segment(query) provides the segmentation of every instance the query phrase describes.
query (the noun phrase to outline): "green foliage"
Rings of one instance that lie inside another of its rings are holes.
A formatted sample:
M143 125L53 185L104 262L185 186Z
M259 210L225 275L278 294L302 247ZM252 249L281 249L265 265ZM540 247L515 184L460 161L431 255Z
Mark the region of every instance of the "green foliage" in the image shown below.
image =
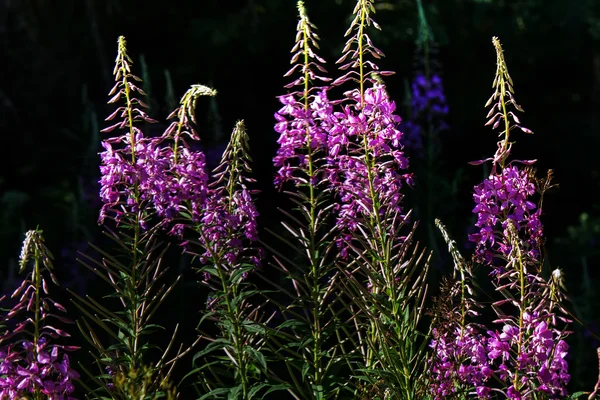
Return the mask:
M341 280L344 292L351 301L347 306L352 313L352 322L356 331L349 339L362 354L362 367L357 370L362 373L358 377L361 381L361 398L370 398L372 390L381 391L383 395L382 399L420 399L425 395L427 387L424 368L427 355L428 334L423 334L421 318L423 314L427 291L426 279L431 255L414 244L413 239L415 226L402 244L394 248L394 254L386 262L370 257L367 251L355 254L352 262L341 267L346 271L353 271ZM407 227L400 223L397 228L399 232ZM366 249L369 244L363 243L359 248Z

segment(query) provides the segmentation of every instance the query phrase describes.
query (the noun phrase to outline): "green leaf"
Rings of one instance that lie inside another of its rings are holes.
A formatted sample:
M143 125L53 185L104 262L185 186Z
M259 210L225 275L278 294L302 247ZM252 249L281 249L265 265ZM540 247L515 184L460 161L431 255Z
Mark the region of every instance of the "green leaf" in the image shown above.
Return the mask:
M236 400L240 399L243 393L243 389L241 384L232 388L231 388L227 398L229 400Z
M259 363L264 372L267 368L267 364L264 356L262 353L250 346L246 346L243 348L243 352L244 351L250 355L255 361Z
M582 396L589 394L589 392L580 391L580 392L573 393L566 398L568 399L576 399Z
M276 385L270 385L271 387L264 393L262 398L263 398L267 395L273 392L283 390L288 390L291 386L287 384L280 384Z
M212 390L201 397L200 396L199 400L203 400L213 398L217 398L218 395L225 394L229 393L230 389L228 388L218 388Z
M266 329L260 324L250 321L245 321L241 324L245 330L250 333L258 333L261 335L265 335L266 333Z

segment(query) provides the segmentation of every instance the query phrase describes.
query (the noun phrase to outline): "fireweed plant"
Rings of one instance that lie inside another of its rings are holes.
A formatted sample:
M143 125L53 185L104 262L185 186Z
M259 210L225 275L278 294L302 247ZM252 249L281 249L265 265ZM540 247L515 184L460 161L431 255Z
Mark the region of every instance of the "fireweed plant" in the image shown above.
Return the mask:
M145 94L132 83L140 79L130 73L131 61L125 52L125 42L121 37L115 71L116 83L110 103L124 97L125 105L118 108L107 120L119 117L123 120L104 130L123 129L123 134L103 141L101 191L104 201L99 222L111 217L116 224L119 232L109 231L126 252L129 267L103 253L107 257L102 264L104 276L118 294L125 311L113 313L92 300L77 297L77 303L103 315L119 332L112 331L99 317L92 320L122 343L106 348L93 336L89 337L106 364L109 382L105 386L111 396L120 390L125 398L130 398L129 391L136 387L148 394L145 398L173 395L175 390L165 385L172 373L175 363L204 338L210 342L193 357L195 366L188 375L196 377L196 386L202 398L218 398L225 393L245 399L253 397L266 386L257 380L267 368L264 357L260 352L261 334L259 310L247 301L254 292L244 280L260 264L261 252L251 246L257 239L256 212L251 191L247 185L251 183L246 131L242 121L237 124L219 165L211 175L207 170L205 155L193 145L201 139L194 129L196 103L201 96L214 96L216 91L203 85L194 85L184 94L177 109L167 118L173 120L159 137L147 137L135 123L153 123L142 108L147 106L133 94ZM217 325L219 334L215 338L203 333L190 347L179 346L174 356L169 356L178 327L160 359L149 368L146 364L146 354L155 346L148 342L148 334L159 327L149 321L177 282L155 287L166 271L161 262L166 247L155 238L164 231L186 252L194 256L194 268L201 273L202 281L212 292L200 323L210 321ZM125 147L113 148L115 143L123 143ZM149 373L153 377L150 387L147 383ZM127 240L118 240L120 233ZM226 366L225 359L234 367Z
M438 302L431 346L431 392L435 399L476 397L481 398L538 399L567 398L566 386L570 379L566 360L568 346L564 339L568 333L565 328L569 321L560 303L563 299L561 270L555 269L547 279L543 275L543 267L541 209L544 192L551 186L551 171L545 179L537 180L530 166L536 161L509 160L511 149L510 134L515 128L527 133L532 133L529 129L522 127L518 118L511 109L523 111L514 98L513 82L508 72L500 41L494 37L493 41L497 56L497 69L493 85L494 93L485 106L491 106L486 125L501 129L497 150L492 158L471 163L477 165L486 162L492 162L490 176L474 188L476 226L479 230L468 238L477 244L473 262L489 270L492 283L501 299L490 304L497 317L490 328L472 321L481 305L474 300L470 267L461 257L455 256L455 279L442 292L444 300ZM532 201L536 191L541 195L537 204Z
M300 76L286 87L301 89L280 97L283 106L275 115L280 147L274 160L277 169L276 186L290 185L295 191L285 191L297 207L298 217L286 212L284 226L294 239L292 248L300 248L301 261L291 259L280 252L275 255L276 265L292 279L291 305L282 308L284 321L277 331L282 356L288 361L295 360L302 373L303 382L294 380L295 397L321 399L348 396L370 398L381 391L388 398L412 399L425 389L421 371L425 342L418 332L419 308L426 292L423 280L428 269L424 254L410 247L412 232L410 228L403 230L409 217L401 206L403 185L412 183L412 175L400 172L409 167L401 145L402 133L397 129L401 118L395 114L395 104L389 97L381 78L392 73L381 71L371 59L380 59L384 54L373 45L366 31L372 26L379 28L370 16L375 11L373 1L358 1L354 11L354 18L346 34L348 38L343 54L338 63L344 74L326 87L330 79L324 76L324 60L315 53L318 38L301 1L299 5L300 16L292 59L293 67L285 76L298 72ZM329 90L350 84L358 86L345 92L341 100L329 100ZM293 363L289 362L290 376L294 376ZM298 270L299 263L306 267Z
M381 78L393 73L380 70L372 59L380 59L384 54L374 46L366 30L371 26L380 29L371 16L375 11L373 1L358 1L354 11L354 18L346 34L347 40L343 55L337 62L346 73L334 81L334 85L354 84L358 87L345 92L338 112L334 113L338 125L329 133L329 160L332 177L333 191L337 197L336 242L339 249L338 265L343 273L341 285L350 301L347 307L355 330L352 343L359 353L359 369L363 383L358 390L362 398L374 398L374 393L385 398L412 399L422 397L425 387L422 371L425 354L424 348L425 342L419 328L421 309L427 291L426 278L430 256L413 243L414 228L408 227L410 213L404 209L402 188L413 183L413 176L405 172L408 167L408 160L403 151L402 133L399 129L400 118L396 113L396 104L389 97Z
M316 86L330 81L323 66L326 61L317 55L319 37L305 10L303 2L298 2L299 19L296 30L296 39L292 51L291 68L284 76L299 75L285 87L295 91L279 97L283 107L275 114L275 131L280 134L279 145L274 161L276 168L275 185L282 189L294 205L297 213L283 211L283 226L290 235L290 239L274 233L289 251L281 251L267 245L274 255L272 264L287 278L283 285L272 283L285 298L269 298L277 306L282 321L274 328L271 343L275 355L284 362L292 382L289 392L295 399L325 399L337 397L346 381L339 372L345 334L340 334L339 309L334 292L337 272L331 256L332 233L327 224L331 218L332 206L327 182L328 174L326 167L328 128L331 124L333 108L327 96L327 87Z
M85 386L89 397L96 398L128 399L135 398L153 399L167 396L169 389L167 384L175 362L190 349L178 348L175 356L169 356L178 327L174 329L173 338L164 351L156 348L156 344L150 342L150 334L161 327L151 322L152 318L179 278L170 283L162 283L166 270L161 260L167 247L156 238L166 223L159 218L167 216L178 200L171 197L165 171L169 169L169 158L163 156L160 141L145 136L139 125L153 122L144 110L148 106L136 96L145 94L136 84L140 79L131 73L131 60L127 53L125 38L119 37L114 73L116 83L110 93L109 104L124 102L106 119L114 124L102 130L105 134L113 132L119 133L102 141L100 195L103 203L98 221L105 227L105 233L115 244L118 250L110 254L96 246L92 246L101 256L100 261L84 254L82 263L110 286L113 292L104 304L88 296L83 297L73 292L74 303L85 316L77 322L83 336L93 348L99 370L97 375L85 369L96 387ZM161 356L149 366L148 353L157 352ZM146 384L147 374L136 373L144 368L152 375L151 385ZM133 398L130 392L131 387L139 389ZM92 323L103 331L103 336L97 333ZM193 197L198 188L184 194Z
M48 280L58 285L53 272L52 255L45 245L41 229L37 229L27 232L20 256L20 273L31 267L21 285L13 292L12 297L18 299L17 304L2 318L8 330L0 332L0 399L28 399L39 400L44 399L61 400L74 399L71 395L75 391L74 380L79 379L79 373L71 367L68 353L79 348L75 346L63 344L64 339L70 337L69 333L55 326L55 324L73 323L63 316L67 309L50 298Z
M203 275L203 282L211 291L207 303L207 310L201 319L215 322L220 333L217 337L209 338L210 343L194 356L196 367L189 374L200 374L201 379L197 380L198 393L204 398L220 398L226 394L232 398L247 399L265 395L275 390L284 389L285 385L269 385L264 381L268 368L263 352L266 318L259 305L253 300L258 292L247 280L248 275L261 266L262 250L256 246L258 235L256 219L258 215L248 184L252 184L248 140L243 121L239 121L236 125L220 163L213 172L213 181L209 184L207 196L202 208L202 214L197 221L190 215L183 213L196 237L186 242L187 251L198 257L202 265L196 269ZM174 229L179 230L181 226L177 224Z

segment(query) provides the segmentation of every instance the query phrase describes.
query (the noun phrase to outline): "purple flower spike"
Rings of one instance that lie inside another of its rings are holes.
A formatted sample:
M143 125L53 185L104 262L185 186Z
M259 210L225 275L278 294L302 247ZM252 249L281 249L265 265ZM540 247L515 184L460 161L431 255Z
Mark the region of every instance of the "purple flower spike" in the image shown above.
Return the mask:
M110 217L119 222L124 210L136 214L140 209L141 200L138 187L145 185L153 174L145 169L152 168L144 159L152 158L153 146L144 136L143 132L135 125L140 122L155 123L144 110L148 108L146 104L137 98L136 94L144 95L144 91L134 84L142 80L131 73L131 59L127 54L125 38L121 36L119 40L118 53L114 73L116 82L108 96L112 96L108 103L112 104L120 100L125 104L118 107L105 121L111 121L118 117L120 121L100 131L106 134L116 130L119 134L103 141L102 145L105 150L101 154L101 163L100 197L103 203L99 217L99 223L103 223L106 217Z
M383 84L376 84L371 88L366 89L362 105L357 91L346 93L351 104L346 104L341 112L335 112L335 129L331 130L328 140L329 158L329 166L340 200L338 207L338 227L342 230L354 231L363 220L373 218L386 218L392 215L401 215L403 211L402 206L403 195L401 189L405 183L412 183L411 176L400 172L408 167L408 160L405 156L401 142L403 135L398 126L401 119L395 113L396 105L388 96ZM374 200L378 203L378 209L374 209ZM402 217L395 222L402 222ZM343 246L343 240L338 243Z
M29 398L29 394L39 392L49 399L74 399L70 396L75 389L72 381L79 378L79 374L71 368L66 351L79 349L75 346L56 345L55 340L70 336L67 332L47 324L47 317L51 316L67 323L71 321L57 314L67 311L64 307L50 299L45 281L48 275L55 282L52 270L51 256L45 246L41 230L27 232L21 255L21 270L25 269L32 260L33 269L25 278L22 287L27 289L14 293L21 296L21 301L11 309L6 318L7 321L20 319L26 322L15 321L20 328L0 335L0 399Z
M482 183L475 187L473 197L477 206L472 211L478 215L476 226L480 228L480 232L469 235L469 239L477 244L476 254L478 261L491 265L493 257L498 254L506 256L510 253L511 245L508 241L507 220L512 221L520 235L521 239L528 245L528 250L532 258L537 259L539 252L539 241L543 235L542 225L540 221L541 212L529 198L535 193L535 186L534 182L527 172L519 169L514 165L503 169L500 175L492 175Z
M292 49L292 67L284 76L288 76L295 73L300 76L285 87L289 89L299 87L296 91L279 97L282 107L275 115L276 122L275 131L280 135L278 142L280 146L273 161L274 165L278 168L275 179L275 185L281 188L284 183L291 182L297 186L309 184L315 186L321 181L325 180L326 170L322 169L322 159L326 150L328 133L335 121L332 116L333 112L333 107L327 96L327 89L313 85L317 82L329 82L329 78L322 76L326 71L323 65L325 61L315 53L314 48L318 48L318 37L314 31L316 28L309 20L301 1L298 5L300 17L297 27L296 43Z
M566 388L570 378L566 359L568 347L564 339L568 334L565 327L557 326L557 313L562 311L562 275L559 269L552 273L551 281L547 281L541 276L542 266L540 251L544 231L540 222L541 210L531 199L537 190L541 193L551 187L551 171L545 181L535 181L532 169L517 167L521 163L529 165L533 162L507 161L511 150L508 133L520 122L514 114L506 111L506 106L511 105L522 111L514 101L512 80L508 73L500 42L494 37L493 42L496 48L498 64L494 85L495 91L486 106L494 103L488 115L488 125L493 124L495 129L503 122L503 137L493 158L479 162L492 161L491 175L474 189L476 225L480 230L468 237L477 244L474 260L492 267L493 285L503 298L491 303L497 318L493 323L500 324L502 330L490 329L480 339L485 349L482 360L487 371L494 376L498 390L510 399L522 399L539 398L534 392L540 392L543 398L565 398L568 394ZM454 383L474 388L478 396L487 396L490 392L481 388L489 386L469 381L459 358L446 360L434 355L435 364L434 389L443 391L449 379ZM458 335L434 339L436 346L447 347L446 343L457 339ZM568 319L560 317L561 322L570 323ZM444 374L447 369L453 373Z

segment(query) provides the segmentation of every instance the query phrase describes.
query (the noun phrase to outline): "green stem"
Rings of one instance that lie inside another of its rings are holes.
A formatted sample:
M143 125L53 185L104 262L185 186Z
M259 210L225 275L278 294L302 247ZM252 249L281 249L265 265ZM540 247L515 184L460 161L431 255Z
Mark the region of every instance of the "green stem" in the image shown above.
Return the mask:
M242 400L247 400L250 387L248 378L246 358L243 346L240 316L240 310L232 305L232 301L230 298L234 299L238 294L238 286L236 282L228 286L228 280L225 272L218 262L216 265L226 304L228 319L232 322L233 332L232 334L235 352L235 356L238 367L238 371L241 382L243 395Z
M34 356L37 360L40 335L40 325L41 321L40 310L40 291L42 288L41 282L40 265L40 261L41 255L39 251L38 246L36 244L34 254L35 261L34 270L35 304L34 321L34 331L33 344ZM40 389L36 384L34 396L36 400L42 400Z
M505 94L506 94L504 77L501 72L499 77L500 81L500 85L501 95L500 93L502 111L505 124L505 138L503 142L503 150L507 150L509 143L509 135L510 127L508 118L508 114L506 106L505 98ZM506 158L506 154L500 161L501 168L504 168Z
M130 314L133 336L130 346L131 357L130 366L131 370L135 370L140 356L138 347L141 328L138 313L140 306L138 303L137 282L137 278L138 250L140 238L140 229L141 211L136 212L134 235L134 239L132 245L132 264L129 284L130 310ZM139 203L138 196L138 188L136 185L135 192L136 203Z
M243 347L241 323L241 313L238 307L234 307L231 299L237 297L238 293L238 284L233 281L233 285L228 278L227 272L222 266L222 260L220 256L212 250L210 246L206 246L214 263L221 286L226 307L226 316L231 323L233 329L230 333L233 344L235 361L237 365L236 377L239 377L242 388L242 400L248 400L248 395L250 387L248 377L247 368L247 364ZM199 232L205 244L208 242L206 237L200 229Z
M136 148L135 133L133 127L133 107L130 90L127 78L128 73L123 63L121 69L121 73L123 76L122 80L122 84L124 88L126 100L126 104L128 119L128 125L130 138L130 142L132 158L132 165L135 165L136 161Z
M239 302L233 303L239 292L239 283L230 281L227 271L222 267L222 258L210 250L213 256L218 275L220 279L227 310L227 318L231 321L233 329L232 336L236 361L238 365L238 374L242 388L242 399L247 400L250 388L248 376L248 364L245 356L243 340L241 311L239 307ZM227 208L229 213L233 214L235 210L234 197L236 183L239 177L237 173L239 166L238 143L236 142L232 148L232 155L229 166L229 178L227 186L228 200L228 204ZM233 236L235 232L229 231L229 237Z
M387 240L386 232L380 220L379 213L379 205L378 197L374 188L374 160L369 153L369 146L366 132L363 136L363 144L365 163L367 170L367 177L369 185L369 193L372 205L371 225L376 229L378 246L375 246L374 253L371 257L374 264L378 264L384 261L385 265L382 265L383 273L385 274L389 289L395 293L394 277L390 276L389 265L389 255L387 254L385 244ZM362 7L360 13L360 22L358 36L359 71L360 93L360 108L362 109L364 105L364 94L365 90L364 85L365 80L364 63L364 51L363 42L364 28L368 17L366 7ZM371 337L371 342L374 347L377 342L377 328L374 322L371 320L369 333ZM371 368L374 364L374 353L371 346L367 346L367 354L366 367ZM377 292L378 288L373 284L373 290Z
M311 271L312 284L311 289L312 311L312 327L313 345L312 350L313 378L313 383L316 391L312 394L317 398L324 398L323 383L321 348L322 344L320 319L321 299L320 274L318 263L318 252L316 248L316 210L317 206L315 189L314 184L314 156L311 144L311 139L309 127L305 125L305 133L307 153L309 200L309 226L308 231L309 260ZM304 103L304 111L308 112L310 108L309 103L310 78L309 71L309 52L310 54L308 27L305 21L302 27L304 64L304 91L303 95Z
M513 239L513 244L515 248L516 246L519 271L520 298L519 305L519 335L517 351L517 364L521 355L524 337L524 311L527 307L526 303L525 292L526 288L525 273L521 250L518 244L518 239L515 231L515 236ZM519 374L518 363L517 365L513 384L515 390L518 390Z
M129 311L131 320L131 325L133 336L129 341L128 345L131 357L130 362L130 370L135 370L139 356L138 351L140 327L138 315L139 303L138 305L136 270L138 262L138 251L140 235L141 210L139 196L139 186L135 182L134 191L134 200L140 209L136 213L134 220L134 236L132 246L132 260L131 273L125 289L129 291L130 309ZM126 97L128 125L130 137L131 155L131 160L132 166L136 166L136 146L133 113L133 107L130 90L127 78L128 73L123 64L120 70L123 76L122 81Z

